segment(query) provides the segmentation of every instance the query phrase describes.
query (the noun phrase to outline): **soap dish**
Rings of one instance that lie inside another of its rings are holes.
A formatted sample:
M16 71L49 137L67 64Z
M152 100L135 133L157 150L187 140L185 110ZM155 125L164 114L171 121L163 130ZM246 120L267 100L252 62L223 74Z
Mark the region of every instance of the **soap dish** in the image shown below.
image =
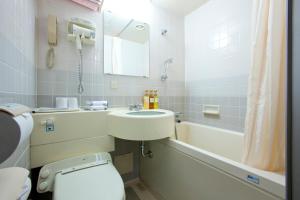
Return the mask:
M219 116L220 114L220 106L218 105L203 105L203 109L202 110L204 111L201 111L205 114L203 115L215 115Z

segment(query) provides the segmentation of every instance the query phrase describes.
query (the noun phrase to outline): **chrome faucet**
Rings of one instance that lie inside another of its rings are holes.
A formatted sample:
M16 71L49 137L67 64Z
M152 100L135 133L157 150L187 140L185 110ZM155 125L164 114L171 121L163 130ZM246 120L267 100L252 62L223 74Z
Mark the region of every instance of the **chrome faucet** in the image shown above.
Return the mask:
M175 112L175 139L178 140L178 135L177 128L176 124L181 122L181 116L183 116L183 113L181 112Z
M142 104L133 104L129 105L129 110L133 111L131 110L133 110L137 111L142 110L143 107Z
M175 121L176 123L180 123L181 121L181 117L182 119L183 113L181 112L175 112Z

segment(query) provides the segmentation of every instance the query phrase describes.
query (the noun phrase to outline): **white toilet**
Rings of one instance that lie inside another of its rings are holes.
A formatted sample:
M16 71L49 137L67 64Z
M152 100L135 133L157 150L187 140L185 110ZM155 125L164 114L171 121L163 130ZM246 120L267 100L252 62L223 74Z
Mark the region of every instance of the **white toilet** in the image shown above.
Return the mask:
M45 165L40 171L37 188L38 193L42 193L52 191L54 200L125 200L125 193L123 181L115 167L113 166L111 158L108 153L99 153L97 154L92 154L68 159Z

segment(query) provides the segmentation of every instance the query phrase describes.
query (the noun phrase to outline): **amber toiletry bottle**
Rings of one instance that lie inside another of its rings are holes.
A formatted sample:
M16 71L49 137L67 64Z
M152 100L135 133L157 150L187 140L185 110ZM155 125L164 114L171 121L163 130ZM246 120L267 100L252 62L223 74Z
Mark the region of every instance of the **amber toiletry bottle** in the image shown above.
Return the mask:
M154 109L154 95L153 90L150 90L149 99L149 109Z
M149 109L149 90L145 90L145 92L143 100L143 108L145 109Z
M158 90L154 90L154 109L158 109L159 107L159 103Z

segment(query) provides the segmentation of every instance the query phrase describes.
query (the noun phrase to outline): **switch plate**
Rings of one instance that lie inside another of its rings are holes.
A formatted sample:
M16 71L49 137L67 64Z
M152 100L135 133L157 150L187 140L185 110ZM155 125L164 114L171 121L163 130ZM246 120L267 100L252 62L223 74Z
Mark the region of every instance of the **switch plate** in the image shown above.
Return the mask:
M111 82L110 86L111 84L111 89L117 89L118 87L118 81L116 80L111 80L110 84Z
M53 132L54 130L54 125L50 126L46 126L46 132L48 133L49 132Z
M46 119L45 129L46 133L53 132L54 130L54 121L50 119L48 119L47 121Z

